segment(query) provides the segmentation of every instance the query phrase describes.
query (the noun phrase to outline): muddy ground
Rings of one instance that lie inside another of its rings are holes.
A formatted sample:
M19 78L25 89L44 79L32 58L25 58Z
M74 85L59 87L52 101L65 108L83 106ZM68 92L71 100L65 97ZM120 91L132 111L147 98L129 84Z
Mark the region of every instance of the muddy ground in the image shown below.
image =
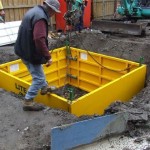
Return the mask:
M135 137L140 137L146 134L150 133L150 94L150 55L150 36L142 37L129 36L121 35L117 35L103 34L94 30L86 30L80 34L71 34L70 43L71 46L80 48L95 52L117 57L138 62L140 61L140 58L144 58L143 63L147 64L148 67L146 83L146 87L138 94L128 103L122 103L118 102L112 105L106 110L106 114L108 114L126 110L130 112L129 129L130 132L126 133L128 136ZM43 150L50 149L50 131L52 127L58 126L64 124L75 122L84 119L84 117L79 118L69 113L64 111L51 108L47 110L40 112L24 112L22 109L22 99L14 94L6 91L4 89L0 89L0 150ZM17 59L19 58L14 54L13 49L13 45L8 45L0 48L0 64ZM63 37L59 38L49 40L49 45L51 50L58 47L65 46L65 41Z

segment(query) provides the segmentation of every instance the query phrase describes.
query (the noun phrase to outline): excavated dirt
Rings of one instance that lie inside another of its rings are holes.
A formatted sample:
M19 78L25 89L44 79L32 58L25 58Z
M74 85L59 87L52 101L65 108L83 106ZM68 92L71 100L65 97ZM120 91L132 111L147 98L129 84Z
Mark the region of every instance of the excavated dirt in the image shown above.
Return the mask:
M121 58L138 62L140 61L140 58L144 58L143 63L147 64L148 70L147 72L146 87L138 94L128 103L121 103L118 99L117 102L111 105L105 112L107 114L123 111L128 111L130 115L129 124L128 136L139 137L150 133L150 81L149 83L150 75L150 36L143 37L139 37L120 35L115 35L103 34L94 30L86 30L80 34L71 34L70 42L70 46L76 47L87 50ZM22 97L19 97L12 93L8 92L3 89L0 89L0 150L43 150L50 149L50 136L51 128L57 126L70 123L89 118L94 116L82 116L79 118L67 112L60 110L51 108L47 109L41 112L24 112L22 109ZM13 51L13 44L8 46L0 47L0 57L1 55L0 64L10 61L14 60L18 58ZM51 50L58 47L65 46L65 38L61 37L61 38L50 39L49 42L50 48Z
M65 85L59 88L52 93L56 93L55 94L62 97L68 100L75 100L88 93L88 92L85 91L81 89L68 84Z

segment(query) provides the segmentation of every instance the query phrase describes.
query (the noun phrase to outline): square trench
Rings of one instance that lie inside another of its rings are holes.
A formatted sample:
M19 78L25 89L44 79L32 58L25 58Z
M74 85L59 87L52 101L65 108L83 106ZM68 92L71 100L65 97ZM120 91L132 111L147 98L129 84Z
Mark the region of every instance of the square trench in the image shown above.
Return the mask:
M118 100L123 101L123 102L128 101L142 89L143 89L145 84L146 70L146 65L118 58L100 54L92 52L71 47L61 47L52 51L52 56L53 62L51 66L47 67L43 65L44 72L46 76L46 79L49 85L53 85L59 88L63 87L67 84L77 88L86 92L84 95L76 99L67 99L58 95L54 93L50 93L44 96L39 93L35 99L35 101L39 102L51 107L64 110L69 112L77 116L86 115L91 115L95 114L102 115L107 107L112 103ZM24 96L32 81L32 78L27 69L20 59L19 60L13 61L0 65L0 87L8 91Z

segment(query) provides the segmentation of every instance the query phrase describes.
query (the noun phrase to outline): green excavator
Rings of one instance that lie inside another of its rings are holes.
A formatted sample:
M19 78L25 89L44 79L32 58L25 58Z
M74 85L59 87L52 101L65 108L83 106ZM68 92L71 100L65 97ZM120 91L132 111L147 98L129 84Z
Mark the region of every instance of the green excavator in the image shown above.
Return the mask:
M119 17L111 19L105 19L97 20L93 20L93 28L101 30L103 32L108 32L125 34L136 35L147 35L145 34L149 33L150 15L150 0L121 0L119 5L116 10L116 13L119 14ZM116 16L115 14L114 16Z

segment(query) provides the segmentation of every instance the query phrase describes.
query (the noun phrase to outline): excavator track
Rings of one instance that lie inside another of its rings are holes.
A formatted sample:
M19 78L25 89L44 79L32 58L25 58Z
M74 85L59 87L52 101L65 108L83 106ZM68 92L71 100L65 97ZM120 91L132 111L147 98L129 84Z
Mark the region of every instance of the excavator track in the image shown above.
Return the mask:
M93 20L92 24L92 28L95 29L103 31L101 32L117 33L121 34L136 35L141 35L145 34L145 30L148 23L144 22L140 23L132 23L128 21L124 22L126 21L122 21L108 20Z

